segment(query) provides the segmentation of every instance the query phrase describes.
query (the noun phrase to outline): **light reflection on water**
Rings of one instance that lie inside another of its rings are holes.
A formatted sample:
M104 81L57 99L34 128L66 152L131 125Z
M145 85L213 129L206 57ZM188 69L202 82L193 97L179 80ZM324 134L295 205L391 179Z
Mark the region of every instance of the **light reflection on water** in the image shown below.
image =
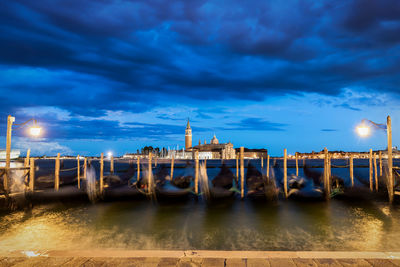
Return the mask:
M101 248L136 249L205 249L244 250L385 250L397 251L400 246L399 210L395 208L388 210L386 203L371 202L367 203L349 203L333 200L328 203L298 203L290 201L281 201L276 204L253 203L249 201L238 201L226 202L213 205L190 200L184 203L156 204L144 201L121 202L73 205L69 206L61 203L41 206L29 211L18 211L0 216L0 250L86 249Z

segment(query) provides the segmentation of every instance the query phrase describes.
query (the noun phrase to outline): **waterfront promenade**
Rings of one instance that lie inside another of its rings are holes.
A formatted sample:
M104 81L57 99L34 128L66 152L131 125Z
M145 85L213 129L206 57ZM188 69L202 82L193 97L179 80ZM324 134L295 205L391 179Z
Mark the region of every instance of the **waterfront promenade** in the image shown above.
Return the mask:
M279 251L166 251L142 250L138 251L124 250L79 250L75 251L47 251L39 252L17 251L5 254L1 254L0 261L0 266L147 266L241 266L245 267L256 266L279 266L283 267L324 266L400 266L400 252L341 252L329 251L325 252L321 251L289 251L285 252Z

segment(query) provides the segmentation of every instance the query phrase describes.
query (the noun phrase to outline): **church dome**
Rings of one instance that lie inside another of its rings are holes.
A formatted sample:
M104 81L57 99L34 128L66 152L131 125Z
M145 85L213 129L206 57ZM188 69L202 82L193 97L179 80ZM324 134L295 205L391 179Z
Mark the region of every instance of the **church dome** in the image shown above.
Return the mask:
M215 133L213 137L211 140L211 144L219 144L219 142L215 135Z

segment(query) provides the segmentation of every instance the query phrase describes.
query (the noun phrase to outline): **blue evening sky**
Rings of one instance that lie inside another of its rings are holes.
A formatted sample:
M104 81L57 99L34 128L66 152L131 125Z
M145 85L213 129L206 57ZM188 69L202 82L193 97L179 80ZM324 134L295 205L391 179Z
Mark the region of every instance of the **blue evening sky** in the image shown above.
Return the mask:
M34 116L44 129L42 138L32 139L22 129L13 131L13 148L25 150L30 146L34 155L74 154L97 155L102 152L112 151L119 156L147 145L183 148L186 119L190 118L193 131L193 143L209 141L215 133L221 142L231 141L235 147L268 148L272 155L281 155L285 147L289 153L319 151L325 146L330 150L362 151L387 148L385 131L377 131L368 139L359 139L353 129L364 118L385 124L387 114L391 114L393 122L393 145L400 143L400 0L310 1L174 1L72 0L68 1L48 0L6 0L0 2L0 148L5 146L6 118L9 113L15 116L17 124Z

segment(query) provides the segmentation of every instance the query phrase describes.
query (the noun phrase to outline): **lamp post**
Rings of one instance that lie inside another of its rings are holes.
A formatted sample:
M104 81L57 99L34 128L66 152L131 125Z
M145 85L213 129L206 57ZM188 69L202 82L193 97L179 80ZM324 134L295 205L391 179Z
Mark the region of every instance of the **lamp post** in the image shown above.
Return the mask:
M7 119L7 124L6 145L6 163L5 178L3 182L4 189L7 195L8 191L8 182L9 176L10 162L11 156L10 158L11 150L11 145L12 127L15 121L15 117L9 115ZM38 136L41 132L41 128L37 126L37 122L35 119L31 119L21 124L14 124L20 127L16 128L17 129L21 128L28 123L28 122L33 121L34 125L30 128L30 134L34 136Z
M386 125L384 124L379 124L372 121L371 120L363 119L361 123L356 129L358 134L362 137L366 137L370 135L370 127L366 124L368 123L372 124L375 128L380 129L386 130L387 132L387 139L388 161L388 186L389 202L392 203L394 194L394 190L393 185L394 187L393 175L392 170L393 172L393 166L392 143L392 138L391 117L387 115L387 120Z

